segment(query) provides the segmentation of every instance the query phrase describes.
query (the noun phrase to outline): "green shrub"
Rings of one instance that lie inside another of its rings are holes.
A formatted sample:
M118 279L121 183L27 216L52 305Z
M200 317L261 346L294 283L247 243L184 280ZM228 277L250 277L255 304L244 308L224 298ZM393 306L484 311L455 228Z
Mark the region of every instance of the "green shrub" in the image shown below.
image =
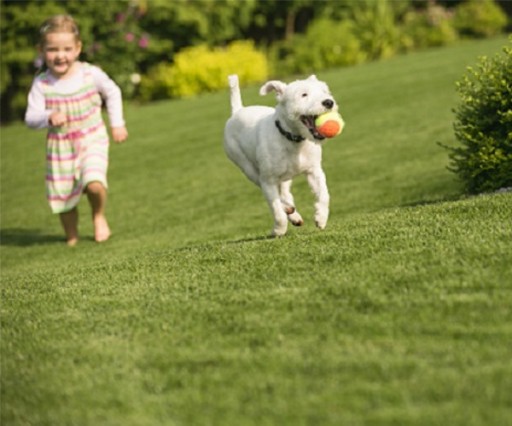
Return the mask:
M226 48L217 48L213 49L203 45L184 49L175 56L173 64L160 64L153 68L141 81L140 94L143 100L147 100L163 98L175 98L191 96L206 92L215 91L226 87L228 74L237 73L242 84L264 81L268 76L268 63L264 54L256 50L253 43L248 41L239 41L231 44Z
M401 46L402 36L400 28L397 24L397 19L394 6L389 0L367 0L360 2L356 2L352 12L356 30L356 36L360 41L364 52L368 55L369 59L383 59L391 57L399 51Z
M273 50L275 73L280 75L309 73L319 70L341 66L346 66L361 63L366 59L366 55L361 49L361 44L354 33L354 24L350 21L337 22L325 18L314 21L309 27L305 35L297 35L290 41L277 44Z
M480 59L477 69L468 68L468 72L457 84L457 88L462 100L455 110L456 120L454 124L455 136L463 147L451 148L450 158L451 160L450 169L459 175L469 192L474 193L491 191L504 187L512 187L512 36L509 44L503 50L505 55L497 55L491 59L484 57Z
M416 10L411 10L406 13L404 17L404 30L405 34L408 39L405 46L407 49L416 48L424 48L434 46L442 46L452 43L457 40L458 34L453 24L453 16L448 10L441 6L429 3L427 9L418 11Z
M463 3L457 7L455 15L455 25L458 31L463 35L482 37L488 37L498 34L503 31L507 24L507 16L501 8L494 0L470 0L467 2Z
M317 18L309 26L305 34L301 35L295 35L291 40L276 44L272 50L274 70L276 74L283 75L293 73L307 73L339 66L348 66L371 60L391 57L402 48L402 32L398 23L397 15L404 6L388 0L366 0L352 3L348 9L344 11L343 17L336 20L331 18Z

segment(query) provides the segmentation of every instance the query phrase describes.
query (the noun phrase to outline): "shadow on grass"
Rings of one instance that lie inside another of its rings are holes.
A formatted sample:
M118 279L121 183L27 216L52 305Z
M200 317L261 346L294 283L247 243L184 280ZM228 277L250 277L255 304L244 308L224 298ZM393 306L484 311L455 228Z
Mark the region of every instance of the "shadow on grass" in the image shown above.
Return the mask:
M235 240L228 241L225 243L230 244L240 244L254 242L259 241L274 240L277 238L276 237L269 235L265 236L261 236L251 237Z
M428 198L428 197L414 201L406 202L398 204L401 207L417 207L435 205L441 204L449 202L459 201L468 197L462 193L458 193L456 194L452 194L437 198Z
M271 236L256 236L252 237L243 238L235 240L228 240L216 241L200 243L192 243L192 244L174 249L173 251L179 252L202 251L210 251L213 245L242 245L248 243L256 242L261 241L269 241L277 239Z
M10 246L27 247L37 245L57 244L61 244L65 242L65 239L63 235L51 235L43 234L40 230L32 229L13 228L11 229L4 229L0 230L0 245L5 246Z

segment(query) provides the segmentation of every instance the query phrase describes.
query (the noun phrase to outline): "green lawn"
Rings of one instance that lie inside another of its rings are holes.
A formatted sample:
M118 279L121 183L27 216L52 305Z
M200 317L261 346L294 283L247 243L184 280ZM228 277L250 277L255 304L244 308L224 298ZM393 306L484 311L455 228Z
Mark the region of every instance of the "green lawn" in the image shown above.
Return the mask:
M303 177L295 183L295 198L306 224L280 239L267 239L273 222L261 193L226 159L222 147L223 125L229 113L228 91L192 99L126 107L130 141L111 149L109 216L115 237L103 245L94 244L86 200L80 205L82 240L73 250L65 246L58 219L50 214L44 195L44 132L29 131L21 123L1 128L1 424L9 425L505 425L512 419L512 192L465 198L455 177L447 171L448 153L436 143L453 144L452 109L458 100L454 84L479 55L498 53L506 38L463 43L449 48L430 50L358 67L318 73L330 85L348 125L342 135L326 143L323 160L331 195L331 219L325 232L313 225L313 199ZM274 104L274 97L259 98L257 86L243 89L244 102Z

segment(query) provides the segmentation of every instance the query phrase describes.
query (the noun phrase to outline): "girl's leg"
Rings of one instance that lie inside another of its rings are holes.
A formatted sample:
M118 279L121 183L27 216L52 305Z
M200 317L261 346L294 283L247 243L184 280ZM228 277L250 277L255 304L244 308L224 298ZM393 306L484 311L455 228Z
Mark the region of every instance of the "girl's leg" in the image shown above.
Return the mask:
M102 183L96 181L88 184L85 191L86 191L89 202L91 206L95 237L96 242L102 242L108 240L111 235L111 232L106 219L105 212L107 197L107 192Z
M76 207L71 210L64 213L60 213L60 219L66 235L67 243L70 246L75 246L78 241L78 211Z

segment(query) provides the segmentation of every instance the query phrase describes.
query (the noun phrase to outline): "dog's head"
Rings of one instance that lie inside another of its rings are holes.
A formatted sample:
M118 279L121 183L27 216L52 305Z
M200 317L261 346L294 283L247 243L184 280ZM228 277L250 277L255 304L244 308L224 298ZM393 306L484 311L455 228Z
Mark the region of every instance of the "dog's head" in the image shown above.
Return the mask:
M315 119L320 115L326 112L333 111L338 111L338 105L331 94L327 84L317 79L315 74L304 80L298 80L288 84L281 81L272 80L266 83L260 88L260 94L265 95L275 90L278 103L276 109L279 116L292 131L300 133L304 137L310 139L311 135L315 141L321 141L325 139L315 128Z

